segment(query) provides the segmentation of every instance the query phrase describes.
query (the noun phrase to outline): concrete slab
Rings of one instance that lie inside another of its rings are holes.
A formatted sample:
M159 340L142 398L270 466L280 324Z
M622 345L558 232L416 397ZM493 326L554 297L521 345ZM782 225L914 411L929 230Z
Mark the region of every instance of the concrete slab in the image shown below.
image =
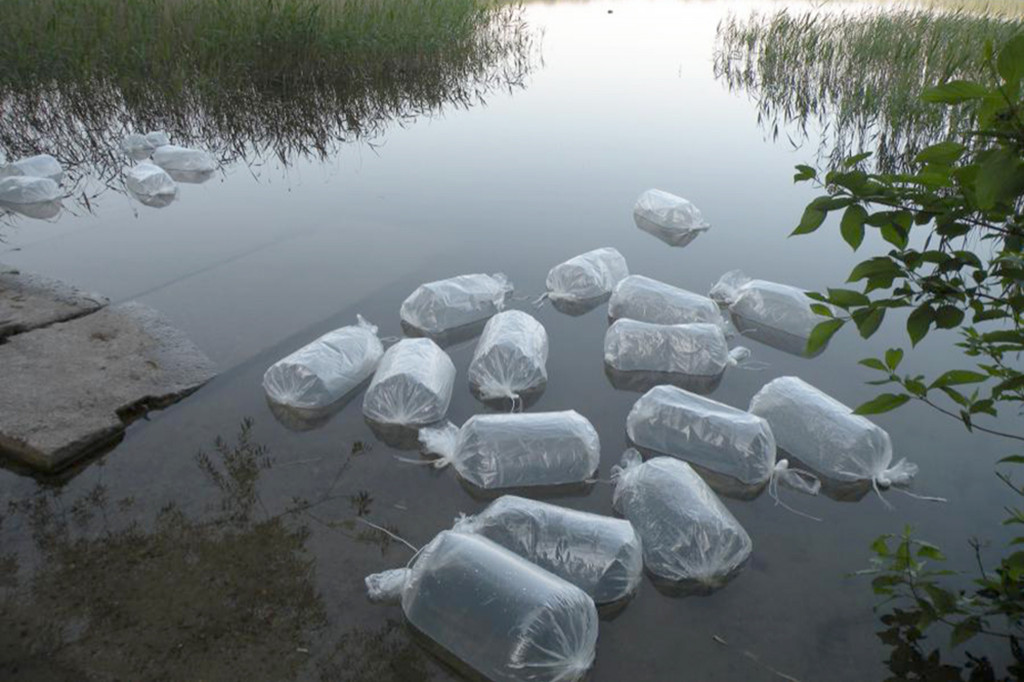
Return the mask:
M108 301L105 297L78 289L65 283L38 275L22 273L15 269L0 265L0 342L10 336L86 315L106 306Z
M116 441L130 422L152 409L164 407L190 394L215 375L213 364L188 338L165 322L155 311L136 302L106 308L78 319L11 336L0 347L0 453L42 472L54 472Z

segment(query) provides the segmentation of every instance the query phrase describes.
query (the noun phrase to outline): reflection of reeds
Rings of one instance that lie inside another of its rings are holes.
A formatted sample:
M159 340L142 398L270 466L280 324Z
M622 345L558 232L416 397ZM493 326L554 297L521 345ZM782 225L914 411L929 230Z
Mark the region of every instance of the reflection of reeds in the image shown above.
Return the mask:
M275 156L286 162L298 155L326 156L345 140L378 132L389 121L437 111L444 105L469 106L493 89L519 86L530 68L531 44L519 7L498 6L482 0L103 0L0 0L0 146L11 158L47 150L75 171L91 170L102 180L113 178L125 161L117 144L126 131L167 129L176 143L200 145L219 152L222 158Z
M792 13L786 10L741 19L732 16L719 24L715 53L715 73L730 89L747 91L757 103L759 121L775 137L781 132L807 137L809 127L823 129L822 153L831 163L859 150L875 151L875 161L882 170L897 170L918 148L969 128L975 112L969 107L954 109L923 103L918 97L923 88L951 78L986 79L982 53L986 39L998 44L1024 29L1024 20L961 11L943 12L904 8L890 11Z

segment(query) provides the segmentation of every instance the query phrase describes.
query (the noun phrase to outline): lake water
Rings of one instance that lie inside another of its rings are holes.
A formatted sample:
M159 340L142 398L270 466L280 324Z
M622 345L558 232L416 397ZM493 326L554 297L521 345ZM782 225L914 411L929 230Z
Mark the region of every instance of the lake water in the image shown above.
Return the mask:
M103 193L88 211L49 222L19 219L5 229L0 261L105 293L114 301L139 300L163 312L218 363L222 374L192 397L134 424L118 447L59 482L40 482L0 469L0 614L0 677L9 680L206 679L450 679L458 675L410 638L397 607L371 606L364 597L363 576L407 562L407 548L353 537L372 533L351 522L358 511L419 547L461 514L485 507L447 471L401 463L363 421L358 398L323 424L302 431L278 421L266 403L260 381L268 365L328 330L354 321L357 312L380 326L382 336L399 336L399 303L420 283L468 272L505 272L523 299L541 294L548 268L585 250L614 245L635 272L703 293L728 269L813 289L838 285L858 258L842 243L834 226L809 237L787 239L814 190L792 184L792 165L813 160L815 150L765 138L752 103L715 81L711 68L715 25L726 14L779 3L624 1L530 3L524 14L540 45L525 87L491 91L483 102L393 124L372 143L347 143L325 161L234 163L203 185L183 185L178 201L163 209L148 208L117 192ZM1000 544L999 525L1010 498L994 478L992 464L1011 448L916 404L875 419L892 437L896 454L921 465L914 490L950 499L944 506L890 493L891 512L872 493L855 503L787 494L789 503L825 520L820 524L786 512L767 497L724 501L755 542L751 562L731 584L709 596L672 597L647 581L624 611L602 621L592 680L774 680L777 670L802 681L881 679L889 649L881 644L868 580L847 575L867 566L870 540L909 524L947 550L953 567L971 570L970 536ZM549 384L532 411L576 409L594 423L602 442L602 479L626 447L625 416L639 394L615 389L603 371L604 306L577 317L518 299L512 305L535 314L550 334ZM766 370L730 370L712 397L741 408L771 378L794 373L852 406L873 396L872 374L855 361L907 342L894 319L868 343L845 331L816 359L803 359L742 338ZM694 200L714 227L684 249L672 249L632 224L632 202L651 186ZM194 456L221 436L232 445L242 419L252 419L250 440L265 447L274 464L265 470L246 468L244 457L220 489ZM927 338L904 362L908 370L933 375L957 362L952 336ZM465 383L473 341L448 348L459 374L449 416L456 424L484 410ZM611 514L611 485L551 500L578 509ZM278 518L298 496L317 506ZM884 248L869 236L863 252Z

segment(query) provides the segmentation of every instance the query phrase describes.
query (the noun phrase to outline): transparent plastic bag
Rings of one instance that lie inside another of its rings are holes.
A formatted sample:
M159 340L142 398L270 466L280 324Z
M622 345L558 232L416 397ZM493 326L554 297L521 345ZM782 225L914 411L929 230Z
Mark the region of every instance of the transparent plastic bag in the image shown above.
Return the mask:
M628 371L666 372L707 377L720 375L728 366L734 366L749 356L749 351L741 346L730 351L722 329L717 325L702 323L671 325L654 324L628 319L620 319L613 323L606 333L604 348L605 363L615 370Z
M382 345L377 336L377 327L369 323L361 316L357 316L357 324L340 328L326 334L275 363L264 374L263 385L268 397L276 403L299 409L314 410L330 406L361 384L373 374L384 352Z
M154 151L152 157L153 163L168 171L177 171L205 173L214 171L218 165L211 155L205 151L187 148L170 144L157 147Z
M13 176L0 179L0 203L23 205L28 204L40 204L48 202L54 202L61 198L62 194L57 183L49 178L24 176Z
M569 682L582 679L593 662L598 632L598 615L593 600L579 588L502 547L478 535L443 531L418 553L408 568L395 569L368 576L365 581L371 601L400 604L410 625L474 670L494 682Z
M850 408L796 377L787 376L775 379L763 387L751 400L750 411L768 421L779 447L821 475L839 482L867 481L883 486L909 483L918 470L917 466L902 459L894 465L890 438L884 430L864 417L853 414Z
M381 359L364 399L363 406L364 415L370 419L383 424L422 425L440 421L447 412L454 385L456 370L449 356L430 339L403 339L387 350Z
M768 423L760 417L673 386L659 386L650 390L635 403L627 418L627 433L631 441L640 447L679 458L735 479L746 485L764 485L772 478L776 460L776 444Z
M710 224L705 221L700 211L688 200L658 189L650 189L641 194L634 207L634 220L638 228L655 236L671 246L686 246L702 233L710 229Z
M11 177L47 178L59 184L63 176L63 169L60 163L52 156L48 154L42 154L20 159L0 167L0 178Z
M709 298L641 275L630 275L619 282L613 292L609 302L608 314L611 319L626 318L644 322L659 324L676 324L705 323L723 326L724 321L717 303Z
M802 340L804 345L815 327L825 319L814 312L810 307L814 301L806 296L804 291L796 287L762 280L752 280L737 269L724 274L711 290L710 297L721 304L728 306L738 329L746 335L753 336L762 328Z
M536 319L524 312L513 310L499 313L490 319L485 326L469 366L469 381L483 399L507 398L517 399L520 393L541 387L547 382L548 337L544 327Z
M126 188L135 194L145 196L156 196L175 195L177 191L177 183L160 167L150 163L140 163L124 170Z
M149 157L156 148L170 144L170 140L167 134L163 131L153 131L144 135L137 133L127 134L121 143L121 148L124 153L135 160L141 160Z
M752 543L747 533L701 477L686 463L670 457L655 457L644 463L638 451L631 449L624 454L620 465L613 468L612 476L615 481L613 507L632 523L642 540L645 567L653 574L668 581L693 581L709 588L719 587L740 569L751 553Z
M619 282L629 274L627 263L622 255L615 248L605 247L584 253L551 268L546 279L547 297L555 301L564 301L582 303L608 296Z
M421 429L419 438L425 451L438 456L435 467L452 465L463 479L480 489L492 489L560 485L587 481L595 474L600 462L600 444L597 432L589 421L577 412L571 410L558 412L475 415L460 428L448 423L441 427Z
M452 529L456 532L473 533L485 537L584 590L598 604L617 602L633 594L641 582L642 566L642 552L640 538L630 523L624 520L570 509L512 495L506 495L497 499L479 514L460 518Z
M492 275L482 274L463 275L420 285L402 304L400 314L403 322L417 330L431 334L438 334L486 319L503 310L506 299L514 289L505 274L497 273Z

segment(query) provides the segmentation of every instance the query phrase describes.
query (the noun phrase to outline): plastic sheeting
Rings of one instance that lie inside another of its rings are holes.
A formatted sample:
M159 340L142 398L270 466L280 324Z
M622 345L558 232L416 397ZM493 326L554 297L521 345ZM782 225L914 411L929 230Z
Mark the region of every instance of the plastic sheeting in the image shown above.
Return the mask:
M687 463L668 457L655 457L644 463L635 448L624 453L620 466L614 467L611 473L616 482L613 498L614 508L632 523L642 540L645 567L654 575L670 581L695 581L707 587L718 587L738 570L748 558L752 549L751 538L711 489Z
M26 204L40 204L46 202L54 202L62 196L58 184L51 179L43 177L15 176L0 179L0 202L4 203L21 205Z
M276 403L299 409L315 410L327 407L349 393L372 375L385 351L377 335L377 328L358 315L356 325L339 328L324 335L275 363L264 374L263 385L268 397Z
M711 290L710 297L721 304L727 305L737 327L743 334L755 338L763 328L767 343L793 353L789 348L801 348L806 342L814 328L825 319L811 310L810 306L813 302L801 289L788 285L748 278L739 269L724 274ZM772 337L780 335L794 339L790 344L780 340L772 341Z
M635 403L627 418L627 433L631 441L638 446L682 459L735 479L746 485L765 485L773 475L776 458L776 443L767 421L750 413L672 386L658 386L649 391Z
M208 152L174 145L164 145L156 148L152 156L153 163L168 171L179 171L205 173L216 169L217 163Z
M395 569L366 577L368 595L373 601L399 602L408 621L418 630L487 679L496 681L567 682L581 679L594 661L599 619L593 600L581 589L500 546L477 535L443 531L420 552L409 568Z
M634 220L638 228L655 236L671 246L685 246L711 227L704 219L700 211L688 200L658 189L650 189L641 194L634 207Z
M441 427L421 429L420 439L425 451L439 456L435 467L452 465L463 479L483 490L535 486L552 486L586 481L592 477L600 463L600 444L597 432L589 421L577 412L569 411L522 414L493 414L472 416L460 429L449 423Z
M468 372L470 383L483 399L510 398L517 399L522 392L537 389L545 385L547 378L548 337L544 327L536 319L524 312L512 310L497 314L487 322L470 363Z
M610 298L608 312L610 318L615 319L627 318L639 321L660 324L673 324L706 323L722 326L724 321L717 303L709 298L641 275L630 275L619 282Z
M721 374L727 367L735 365L749 355L749 351L741 346L730 352L722 329L717 325L702 323L671 325L654 324L628 319L619 319L606 332L604 347L605 364L619 371L671 372L693 376L711 377Z
M440 334L453 329L489 318L502 310L507 297L513 290L512 284L504 274L498 273L493 275L481 274L468 274L428 283L421 285L402 303L400 315L403 322L418 330L431 334Z
M60 163L52 156L47 153L20 159L0 167L0 178L22 176L34 178L47 178L59 183L63 176L63 169Z
M459 518L454 527L455 531L481 535L581 588L599 604L616 602L631 596L640 584L642 571L642 552L640 538L630 523L624 520L570 509L534 500L505 494L477 515Z
M902 459L894 465L891 441L886 431L862 416L854 415L850 408L797 377L787 376L775 379L763 387L751 400L750 411L768 421L779 447L825 477L839 481L869 481L882 486L909 483L918 470L917 466Z
M454 365L446 353L431 340L422 338L401 340L385 352L364 398L363 409L365 417L384 424L419 425L432 423L441 420L446 414L453 390L456 373Z
M140 163L124 170L126 188L135 194L143 196L158 196L175 195L177 191L177 183L160 167L150 163Z
M609 246L584 253L551 268L546 278L547 296L553 300L581 303L608 296L619 282L629 274L627 263L619 251Z

